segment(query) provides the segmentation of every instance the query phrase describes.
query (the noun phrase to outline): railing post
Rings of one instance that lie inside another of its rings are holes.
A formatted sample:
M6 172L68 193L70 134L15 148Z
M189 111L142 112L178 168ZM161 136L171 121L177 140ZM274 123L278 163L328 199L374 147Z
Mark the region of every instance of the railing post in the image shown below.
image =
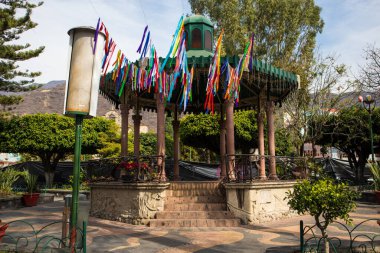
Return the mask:
M67 246L67 242L69 229L70 218L70 207L65 204L62 217L62 232L61 239L63 243L61 246L62 248Z
M87 250L86 244L86 240L87 226L87 222L85 221L83 221L83 229L82 233L83 233L82 237L82 241L83 253L86 253L86 248Z
M304 231L303 220L301 220L300 223L300 252L303 253L304 251Z

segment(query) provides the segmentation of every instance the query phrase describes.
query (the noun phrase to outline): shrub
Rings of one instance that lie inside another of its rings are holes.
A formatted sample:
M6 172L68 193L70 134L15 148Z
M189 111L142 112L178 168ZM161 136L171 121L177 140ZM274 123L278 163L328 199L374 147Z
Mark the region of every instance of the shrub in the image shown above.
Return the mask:
M12 192L12 186L19 178L23 173L14 169L7 169L0 172L0 194L7 195L11 194Z
M323 238L325 238L325 247L328 247L326 230L329 224L330 224L339 218L344 220L346 223L350 223L349 212L353 210L356 206L355 201L359 196L357 192L350 190L346 184L342 183L335 183L331 178L325 178L311 182L307 180L299 181L294 187L294 192L287 192L288 203L292 209L296 210L300 214L308 213L314 217L316 225L320 230Z

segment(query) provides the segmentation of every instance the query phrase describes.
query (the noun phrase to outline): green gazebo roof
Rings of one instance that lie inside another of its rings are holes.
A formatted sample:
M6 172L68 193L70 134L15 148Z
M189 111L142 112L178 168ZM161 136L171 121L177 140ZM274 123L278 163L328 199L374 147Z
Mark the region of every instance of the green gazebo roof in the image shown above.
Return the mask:
M185 18L184 23L185 25L189 23L203 23L209 25L213 27L213 23L208 19L205 17L201 15L196 15L198 14L194 15L193 15Z
M188 59L193 57L197 58L202 57L208 57L208 56L212 57L213 55L213 53L209 51L205 50L191 50L187 51L187 53Z
M269 99L281 104L290 92L297 89L299 85L296 74L277 68L255 58L252 63L253 65L252 71L244 71L240 84L240 99L239 103L235 109L240 110L251 109L257 106L259 95L263 89L264 92L263 99ZM186 112L193 112L195 113L204 112L203 106L206 98L206 90L209 67L212 61L212 57L194 57L188 57L189 68L194 67L194 79L192 85L192 99L187 108ZM131 88L127 88L123 90L127 93L127 98L131 101L130 105L134 107L134 102L139 96L139 103L144 110L156 110L156 104L153 92L150 93L146 90L138 92L129 90ZM116 94L116 85L112 82L111 77L112 73L108 73L105 79L105 83L100 89L101 93L113 103L117 105L121 103L120 99ZM174 105L178 105L181 98L182 90L179 84L173 92L172 98L166 103L166 110L174 110ZM215 110L218 111L220 107L217 105L224 102L223 93L224 90L223 85L225 79L224 75L221 75L219 91L215 97ZM233 67L237 67L239 60L238 56L228 57L229 64ZM172 61L169 60L165 69L169 74L175 66L175 59ZM222 57L221 62L224 63L227 57ZM160 63L165 59L160 57Z

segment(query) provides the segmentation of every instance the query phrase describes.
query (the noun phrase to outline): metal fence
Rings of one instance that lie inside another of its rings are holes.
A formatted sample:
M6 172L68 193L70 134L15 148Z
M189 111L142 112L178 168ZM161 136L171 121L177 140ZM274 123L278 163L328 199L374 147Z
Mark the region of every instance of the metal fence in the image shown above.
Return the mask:
M233 182L244 182L251 181L259 179L259 175L260 165L259 166L260 159L265 159L266 176L270 178L269 169L269 165L271 156L264 156L248 154L239 154L237 155L226 155L226 165L228 173L228 181ZM306 178L308 171L307 158L303 157L295 157L279 156L275 156L276 166L276 170L278 178L282 180L288 180L293 179Z
M127 157L122 157L102 159L91 160L87 162L85 169L87 173L87 177L90 181L94 182L99 181L110 181L117 180L121 179L127 182L156 181L154 180L158 181L163 171L163 166L161 165L164 158L163 156L139 156L138 158L134 156L125 156Z
M321 236L320 232L316 225L310 226L304 226L303 221L300 221L300 249L301 253L320 253L325 252L325 243L329 243L330 252L337 253L345 252L350 253L354 252L367 253L380 253L380 219L367 219L354 226L350 227L340 222L335 222L329 225L328 232L329 236L326 238Z
M70 240L68 233L64 233L69 226L69 223L60 221L50 223L38 229L36 228L41 226L41 224L32 224L24 220L17 220L0 225L0 252L44 252L81 252L86 253L86 236L87 234L86 229L87 225L84 221L81 227L77 227L75 237L71 242L76 242L71 245ZM61 231L62 227L62 233L56 231Z

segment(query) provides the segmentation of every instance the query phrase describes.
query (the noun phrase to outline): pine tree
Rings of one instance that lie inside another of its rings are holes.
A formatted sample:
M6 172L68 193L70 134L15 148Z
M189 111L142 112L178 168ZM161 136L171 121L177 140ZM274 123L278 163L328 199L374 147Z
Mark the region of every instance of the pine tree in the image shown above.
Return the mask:
M23 101L23 97L22 96L14 95L8 96L4 95L0 95L0 104L2 107L2 111L5 112L8 106L9 110L10 108L9 107L13 105L17 105ZM0 111L1 113L1 108Z
M24 61L38 56L44 49L43 45L36 49L27 49L31 46L29 43L22 45L13 43L20 38L20 34L37 26L38 25L31 20L32 9L42 5L42 1L37 4L29 3L25 0L0 0L0 90L11 90L17 87L34 82L33 77L39 76L42 72L29 72L28 70L22 71L18 70L19 65L15 64L19 61Z

